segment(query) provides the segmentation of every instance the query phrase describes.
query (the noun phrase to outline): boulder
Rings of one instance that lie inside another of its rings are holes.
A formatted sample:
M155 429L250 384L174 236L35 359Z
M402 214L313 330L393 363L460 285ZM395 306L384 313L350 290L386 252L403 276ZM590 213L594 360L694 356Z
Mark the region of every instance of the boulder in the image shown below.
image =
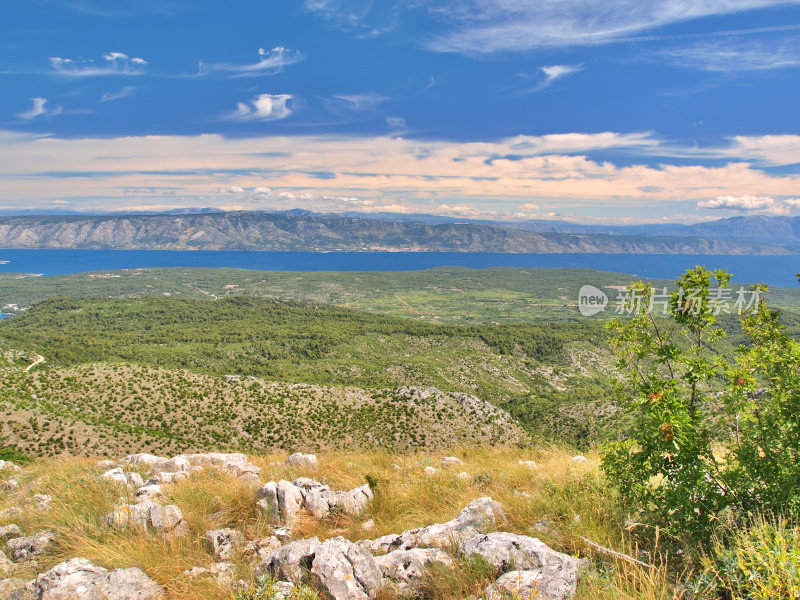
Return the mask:
M118 467L105 472L101 477L103 480L111 481L134 488L142 487L144 483L142 476L135 472L125 473L122 468Z
M50 509L50 505L53 500L51 496L43 494L35 494L33 497L33 509L40 511L46 511Z
M532 469L536 469L538 464L534 461L527 461L519 460L518 463L520 466L524 466L529 468Z
M190 476L190 472L186 471L178 471L176 472L161 472L153 474L146 483L146 485L155 485L176 483L188 479Z
M275 535L267 537L249 541L242 547L242 553L246 555L254 556L262 560L268 555L282 546L282 541Z
M305 510L315 518L322 519L333 510L339 510L351 516L360 516L374 497L369 485L365 484L350 491L333 491L330 487L310 478L299 478L292 482L283 480L277 483L269 482L257 489L255 497L257 508L270 522L291 525L297 517L300 510Z
M123 528L127 527L145 529L149 526L155 529L157 533L165 535L182 535L188 533L189 528L179 508L173 505L162 505L147 501L132 505L123 505L115 509L113 513L105 516L104 520L108 525Z
M418 547L447 547L454 543L458 544L484 531L496 528L499 523L506 522L505 514L500 504L489 497L483 497L473 501L468 505L452 520L443 524L435 524L407 531L401 534L391 534L375 540L362 542L361 545L376 553L384 553L396 550L405 550Z
M427 476L435 476L438 472L435 468L431 466L427 466L424 470L424 474Z
M412 592L424 575L427 566L433 563L439 563L449 567L453 566L453 562L450 556L441 550L437 549L413 549L409 550L399 550L374 558L385 579L401 594L408 594Z
M542 570L514 570L506 573L497 579L495 583L487 587L485 594L486 600L504 600L508 598L523 600L567 600L573 596L574 590L569 590L559 586L554 587L546 585Z
M22 532L18 525L14 524L10 524L5 526L0 527L0 541L4 542L11 539L15 538L22 537Z
M313 470L318 469L318 461L316 455L312 454L295 453L289 456L285 461L285 465Z
M5 491L12 492L20 489L20 485L17 480L13 479L9 479L4 481L0 482L0 489Z
M13 565L11 561L10 561L2 550L0 550L0 575L4 575L11 571Z
M25 587L25 582L21 579L11 578L9 579L0 579L0 599L5 600L25 600L26 596Z
M442 457L440 462L442 467L447 467L457 465L462 465L463 461L459 458L450 456L445 456L447 457Z
M285 524L291 524L297 517L299 512L303 507L304 500L301 489L290 482L285 480L280 480L277 485L277 497L281 521Z
M305 573L311 568L317 548L321 545L317 537L294 541L271 552L265 557L255 570L255 576L271 575L277 578L294 582L302 582Z
M274 523L280 522L280 510L278 502L277 485L275 482L270 482L258 488L255 495L257 509L270 521Z
M220 586L230 586L234 583L236 572L236 566L234 563L225 561L216 563L207 568L195 567L189 570L185 571L182 575L188 578L193 579L203 576L210 576L214 578Z
M56 536L55 532L49 531L40 531L32 536L26 537L19 537L11 539L7 542L7 546L12 554L12 559L16 562L29 559L44 553L51 545L53 540Z
M21 467L10 461L0 460L0 471L7 470L15 472L21 471Z
M6 509L0 510L0 519L12 519L20 517L24 514L22 508L15 506L13 506Z
M373 556L366 550L341 537L337 537L326 541L315 550L311 571L317 587L324 590L326 596L333 600L358 600L374 598L380 588L382 576Z
M150 454L142 453L135 454L124 457L120 462L133 468L144 467L152 467L157 464L167 461L168 459Z
M109 470L118 466L116 462L108 459L98 461L97 466L104 471Z
M476 535L460 544L459 551L465 555L478 555L496 568L498 573L514 570L534 572L538 573L535 583L542 599L559 600L572 597L577 587L580 563L578 559L555 551L536 538L501 532ZM530 576L526 581L534 582Z
M244 544L244 537L241 532L235 529L227 528L207 532L204 539L207 547L218 561L225 561L233 558L236 553L238 548Z
M164 498L162 489L160 484L153 484L149 483L138 488L135 494L137 503L144 502L155 502Z
M33 587L34 597L43 600L156 600L163 598L164 590L154 582L138 568L119 569L112 571L96 566L85 558L75 558L55 566L47 572L38 576Z
M583 463L587 461L586 457L582 455L576 455L571 458L572 461L578 463Z

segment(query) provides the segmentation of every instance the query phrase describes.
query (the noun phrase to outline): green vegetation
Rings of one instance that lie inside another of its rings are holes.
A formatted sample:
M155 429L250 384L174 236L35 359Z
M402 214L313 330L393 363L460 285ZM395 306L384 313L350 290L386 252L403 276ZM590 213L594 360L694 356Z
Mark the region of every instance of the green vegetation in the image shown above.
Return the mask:
M481 400L461 401L459 396L442 393L416 393L412 390L364 389L265 382L256 378L235 379L210 376L180 370L158 369L132 365L103 363L53 369L41 369L28 373L8 369L0 374L0 433L29 455L93 455L118 456L140 451L172 455L184 452L235 450L261 452L307 448L311 450L380 447L397 451L447 448L469 439L473 444L530 445L530 436L504 412Z
M624 377L620 379L621 399L633 422L627 440L610 445L603 458L603 469L627 505L634 509L646 523L669 534L689 556L700 557L705 565L694 582L700 598L799 598L797 571L800 560L797 525L800 509L800 342L792 336L763 298L740 317L747 343L739 346L733 360L717 350L726 333L718 324L714 300L718 290L728 288L731 276L724 269L712 272L698 266L680 277L669 300L668 319L657 320L644 309L654 291L648 283L636 282L630 288L645 300L628 322L611 321L612 347ZM724 427L703 408L711 405L721 410ZM764 291L764 286L753 286L754 293Z
M611 303L605 314L592 318L600 321L615 309L618 288L626 286L632 279L630 275L586 269L506 268L475 269L447 267L418 271L396 272L281 272L232 269L176 268L122 270L57 276L2 279L0 286L0 305L13 304L29 306L53 297L124 298L163 297L212 300L237 295L245 295L334 305L357 310L434 322L478 324L529 322L586 321L577 310L578 290L586 283L608 292ZM795 289L773 288L768 295L773 306L800 313L800 293ZM666 281L653 281L654 286L660 288L671 283Z
M572 442L587 444L591 434L603 438L620 426L608 401L606 374L609 362L595 350L604 344L605 334L600 323L491 325L460 326L428 323L303 303L237 296L213 302L160 298L119 300L109 299L51 299L0 325L0 344L46 358L45 368L104 362L123 362L173 369L184 369L215 376L252 376L275 381L381 389L410 385L433 386L445 391L469 393L506 409L537 433L548 438L556 432ZM22 383L9 383L8 394ZM592 392L582 397L581 389Z
M744 527L725 531L725 535L717 536L709 556L704 557L702 568L690 587L699 598L730 598L734 600L756 600L769 599L800 600L800 527L790 525L785 519L757 517Z

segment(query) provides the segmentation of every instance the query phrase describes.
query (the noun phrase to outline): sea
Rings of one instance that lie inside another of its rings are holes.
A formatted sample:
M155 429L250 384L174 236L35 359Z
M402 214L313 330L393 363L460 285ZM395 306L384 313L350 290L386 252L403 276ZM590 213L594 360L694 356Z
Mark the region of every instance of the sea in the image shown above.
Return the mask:
M99 250L33 249L0 249L0 273L21 273L44 276L122 269L166 267L184 267L233 268L282 271L397 271L418 270L446 266L458 266L472 268L505 267L544 268L570 268L579 267L624 273L643 278L673 279L688 268L703 264L711 269L725 268L734 275L735 281L745 283L763 282L771 286L794 288L798 286L796 274L800 271L800 255L752 256L726 255L590 254L524 254L436 252L305 252L235 251Z

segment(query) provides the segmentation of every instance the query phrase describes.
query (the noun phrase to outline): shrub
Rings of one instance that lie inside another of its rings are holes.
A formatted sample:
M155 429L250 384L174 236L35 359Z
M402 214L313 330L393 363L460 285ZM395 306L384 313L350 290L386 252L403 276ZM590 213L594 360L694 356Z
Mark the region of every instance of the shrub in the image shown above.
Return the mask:
M276 579L268 576L263 576L250 583L246 588L236 592L236 600L320 600L319 595L310 587L303 585L295 585L290 589L285 582L280 582Z
M762 284L751 288L753 304L742 316L741 325L749 343L740 347L735 357L725 357L716 349L725 332L717 323L722 299L731 297L730 274L723 270L712 273L703 267L695 267L677 279L678 290L667 297L664 318L659 319L648 309L657 295L650 284L639 282L630 287L632 319L611 321L612 347L623 375L621 401L633 420L630 438L608 447L603 458L603 468L624 498L672 535L707 544L722 512L734 523L744 523L756 509L796 517L800 514L800 376L800 343L787 335L777 313L769 308L762 295L767 289ZM723 409L730 436L721 440L707 411L700 410L703 406Z
M749 527L731 532L726 536L717 537L710 556L705 557L703 568L690 587L698 598L707 599L729 598L733 600L756 600L775 599L800 600L800 528L790 526L785 519L756 518L752 521Z

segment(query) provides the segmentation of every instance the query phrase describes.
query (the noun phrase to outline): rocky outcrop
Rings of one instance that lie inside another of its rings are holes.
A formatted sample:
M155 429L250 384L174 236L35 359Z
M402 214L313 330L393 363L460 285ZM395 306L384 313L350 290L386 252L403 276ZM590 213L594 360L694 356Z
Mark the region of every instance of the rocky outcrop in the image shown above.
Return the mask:
M144 467L149 467L151 471L151 478L148 483L156 484L173 483L187 478L193 473L206 468L216 468L233 476L248 484L256 485L260 483L260 467L249 462L244 454L236 453L198 453L178 455L169 459L148 454L136 454L125 457L120 462L135 468Z
M466 556L477 555L495 567L498 573L504 573L510 570L528 572L523 578L527 587L534 584L540 595L536 597L548 600L563 600L572 597L577 587L580 562L573 557L555 551L536 538L501 532L496 532L483 535L476 535L460 544L459 551Z
M159 534L166 535L183 535L189 532L189 527L184 518L182 513L178 507L173 505L162 505L147 501L136 504L120 506L103 518L107 525L122 528L136 528L145 530L151 527Z
M367 540L359 543L375 553L384 553L396 550L405 550L417 547L435 547L442 548L465 541L478 533L496 528L500 524L506 522L505 514L500 504L494 501L489 497L483 497L472 502L466 507L451 521L441 524L435 524L407 531L400 534L392 534L373 540Z
M318 461L316 455L310 454L295 453L291 455L286 459L285 464L289 466L297 467L312 470L316 470L318 467Z
M38 576L31 588L34 598L46 600L158 600L164 597L164 590L138 568L119 569L111 571L95 565L83 558L76 558L57 565L47 572Z
M117 467L107 471L101 476L102 479L115 482L132 488L138 488L144 485L143 477L139 473L133 472L125 473L121 467Z
M321 544L317 537L292 542L268 554L255 569L255 576L258 577L270 574L280 579L296 582L303 581L304 573L310 570L317 549Z
M241 532L235 529L226 528L207 532L204 539L206 546L218 561L226 561L234 557L238 550L244 543L244 537Z
M334 491L330 487L310 478L300 478L292 482L283 480L279 482L269 482L258 489L255 496L256 504L259 510L274 523L292 524L301 510L305 510L315 518L320 519L335 511L339 510L351 516L357 516L363 513L369 503L374 498L368 483L349 491Z
M12 560L18 562L33 558L47 551L52 544L56 534L51 531L41 531L29 537L18 537L11 539L7 542L7 546L12 554Z
M0 471L8 470L6 471L16 472L21 471L21 467L10 461L0 460Z
M546 586L542 571L535 571L513 570L506 573L497 579L492 585L488 586L485 592L485 600L504 600L511 598L522 600L568 600L574 594L574 590L570 591L559 589L554 590Z
M316 549L313 560L311 570L316 586L324 591L326 596L332 600L364 600L375 597L382 584L382 575L372 555L366 550L341 537L328 540Z
M236 571L236 566L233 562L224 561L215 563L208 567L195 567L181 574L190 579L206 576L213 577L219 585L226 586L230 586L234 583Z
M22 532L19 526L15 524L10 524L5 526L0 527L0 542L4 542L14 538L22 537Z
M428 566L435 562L450 568L454 563L448 554L436 548L423 549L398 550L375 558L376 563L381 571L387 585L394 588L397 592L404 595L412 593L424 575Z

